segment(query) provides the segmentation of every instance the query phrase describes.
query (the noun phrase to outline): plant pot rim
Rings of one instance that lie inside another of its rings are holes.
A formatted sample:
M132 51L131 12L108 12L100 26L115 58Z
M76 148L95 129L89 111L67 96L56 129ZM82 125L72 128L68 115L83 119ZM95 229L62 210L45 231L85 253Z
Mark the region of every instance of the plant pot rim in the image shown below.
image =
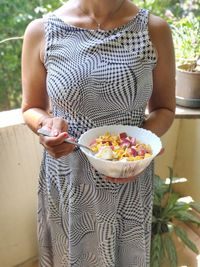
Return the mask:
M186 73L190 73L196 75L200 75L200 72L198 71L191 71L184 68L185 67L186 67L190 64L181 64L176 67L176 68L179 72Z
M200 99L194 99L186 98L179 96L176 95L176 104L184 107L191 108L200 108Z

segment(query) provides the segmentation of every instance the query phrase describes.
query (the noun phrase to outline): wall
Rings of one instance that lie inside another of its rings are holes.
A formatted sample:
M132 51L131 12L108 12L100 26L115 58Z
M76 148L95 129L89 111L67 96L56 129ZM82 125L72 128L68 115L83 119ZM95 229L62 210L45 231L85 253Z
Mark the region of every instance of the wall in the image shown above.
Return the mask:
M184 195L191 195L196 201L200 202L200 144L200 120L196 119L197 120L185 120L187 119L181 121L177 145L177 151L175 159L174 166L175 174L180 177L185 177L188 179L188 183L179 184L175 189Z
M155 173L158 175L162 178L170 177L169 176L169 171L168 167L173 167L174 162L177 150L177 142L179 134L179 129L181 121L177 119L173 122L173 123L171 127L168 131L161 139L164 150L164 153L155 159Z
M36 199L38 168L40 160L41 148L37 143L36 138L27 128L27 127L21 124L12 127L0 128L0 211L0 267L11 267L23 262L37 255L36 228L36 209L37 203Z

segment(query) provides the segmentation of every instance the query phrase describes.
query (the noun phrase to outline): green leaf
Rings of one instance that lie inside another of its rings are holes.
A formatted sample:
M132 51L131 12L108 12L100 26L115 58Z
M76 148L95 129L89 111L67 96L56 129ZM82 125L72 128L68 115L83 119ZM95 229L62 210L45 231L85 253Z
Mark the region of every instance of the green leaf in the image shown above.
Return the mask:
M150 266L153 267L160 267L163 254L163 247L162 242L161 235L157 234L153 237L151 244L151 253Z
M187 203L183 202L176 202L173 208L173 211L176 211L174 212L179 211L188 211L190 207L191 206Z
M169 185L168 192L171 193L172 191L172 185L173 173L173 169L170 167L168 167L169 171L170 184Z
M176 248L174 243L170 235L168 234L169 235L164 235L163 238L164 250L165 248L166 253L170 263L170 267L177 267L177 264L178 262Z
M169 197L168 198L166 207L164 208L162 213L162 217L172 217L173 215L173 210L175 207L177 203L177 201L179 197L180 196L176 193L172 192L173 193L169 193Z
M194 215L189 212L185 211L178 211L174 217L179 220L185 222L190 222L195 224L200 225L200 219L198 218Z
M161 179L158 175L154 175L154 203L160 205L160 202L164 195L168 190L168 185L166 185L164 179Z
M157 222L157 218L154 216L152 216L152 221L151 219L152 223L156 223Z
M189 239L187 233L184 229L179 227L175 227L175 232L177 235L189 249L191 249L194 253L199 254L199 251L195 244Z
M170 205L166 207L165 217L170 218L168 219L173 219L171 218L176 217L177 213L187 212L189 209L189 204L181 202L173 202L171 203L170 204Z
M153 208L153 216L157 218L161 218L161 216L163 209L160 205L155 205L154 203Z
M198 212L200 213L200 203L194 202L190 202L190 204L189 204L191 208L192 208Z
M173 192L172 191L169 195L167 206L169 209L175 206L176 205L177 201L179 198L180 197L178 193Z

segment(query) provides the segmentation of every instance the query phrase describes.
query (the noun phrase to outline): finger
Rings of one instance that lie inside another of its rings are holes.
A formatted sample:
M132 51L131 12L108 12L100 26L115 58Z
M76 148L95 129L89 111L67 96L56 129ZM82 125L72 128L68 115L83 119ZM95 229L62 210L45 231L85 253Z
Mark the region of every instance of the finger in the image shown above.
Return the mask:
M131 181L135 181L133 180L137 179L138 176L133 176L125 178L116 178L105 176L103 177L108 181L112 182L113 183L126 183Z
M47 147L47 146L45 147L49 154L55 158L58 158L62 156L67 155L73 151L75 147L75 146L70 144L64 143L61 144L53 147Z
M66 150L57 152L48 150L47 150L49 154L53 157L57 159L61 157L69 155L72 151L73 153L73 149L70 149Z
M62 133L61 133L57 136L53 137L55 136L50 137L42 136L40 136L40 143L44 145L47 148L49 148L57 146L64 143L65 138L69 137L68 136L68 133L64 132Z
M66 143L63 143L59 144L55 146L51 146L47 147L49 150L55 153L60 153L61 151L61 153L66 151L66 152L74 150L75 146L76 145Z
M61 118L54 118L53 121L52 128L51 130L52 136L58 136L59 134L63 132L67 132L68 129L67 122Z

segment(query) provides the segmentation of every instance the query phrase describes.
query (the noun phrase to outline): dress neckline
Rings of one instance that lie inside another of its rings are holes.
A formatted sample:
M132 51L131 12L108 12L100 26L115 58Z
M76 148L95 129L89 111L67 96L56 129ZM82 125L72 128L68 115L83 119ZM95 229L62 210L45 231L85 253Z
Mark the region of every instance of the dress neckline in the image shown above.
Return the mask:
M134 22L137 18L137 17L145 10L141 8L128 22L112 29L106 29L108 30L100 29L94 29L84 28L73 25L66 22L61 18L54 13L52 13L52 16L58 20L65 26L72 29L82 31L90 32L95 33L95 32L100 33L106 33L115 32L123 29L127 27Z

